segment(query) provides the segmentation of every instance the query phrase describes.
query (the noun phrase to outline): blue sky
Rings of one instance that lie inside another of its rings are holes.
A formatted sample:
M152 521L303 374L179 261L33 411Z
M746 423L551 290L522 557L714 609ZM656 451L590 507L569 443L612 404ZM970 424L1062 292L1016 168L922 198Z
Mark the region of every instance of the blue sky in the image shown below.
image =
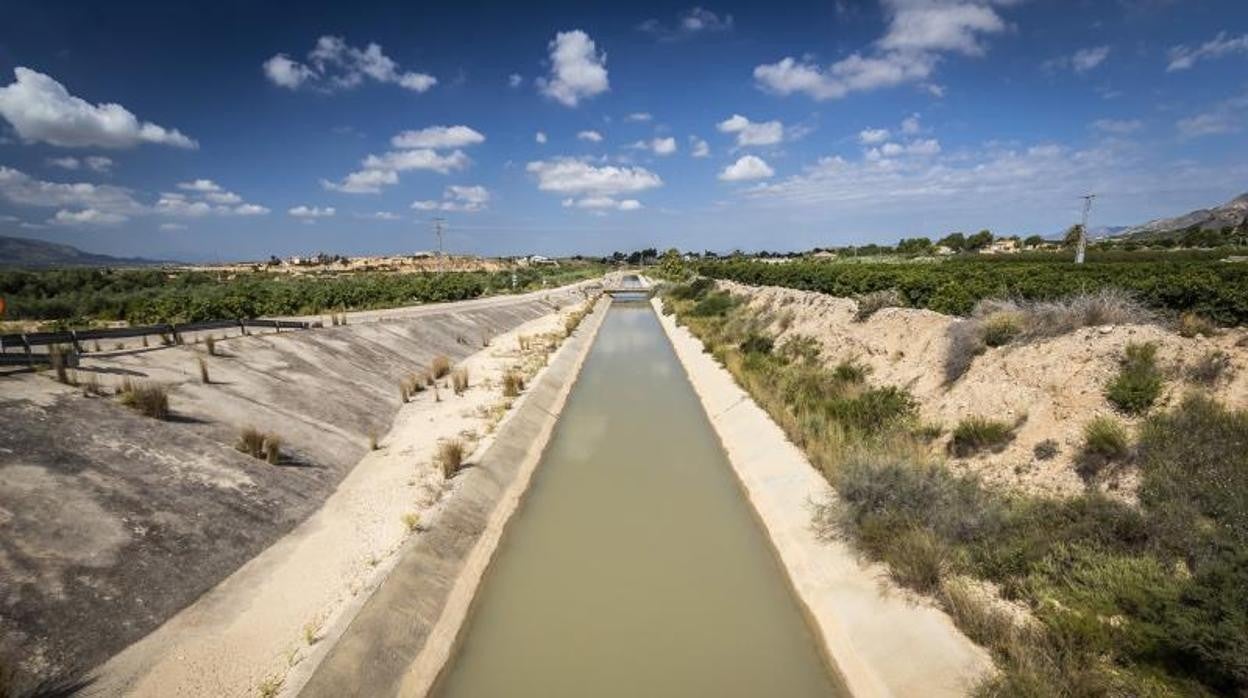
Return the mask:
M895 0L772 4L542 3L351 4L18 2L6 3L0 28L0 233L71 243L96 252L201 261L323 251L354 254L429 249L433 216L446 218L450 250L494 254L596 254L651 245L687 249L795 249L987 228L1002 234L1054 233L1077 219L1079 194L1098 193L1092 225L1128 224L1216 204L1248 190L1248 4L1240 0Z

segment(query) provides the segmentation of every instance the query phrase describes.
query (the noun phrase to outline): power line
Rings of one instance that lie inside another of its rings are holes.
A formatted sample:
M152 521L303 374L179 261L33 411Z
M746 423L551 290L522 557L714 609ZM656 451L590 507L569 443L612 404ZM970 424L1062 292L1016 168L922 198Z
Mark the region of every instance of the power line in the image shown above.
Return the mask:
M445 268L445 258L443 244L445 219L441 217L435 217L432 221L434 225L434 232L437 238L439 263L439 267Z

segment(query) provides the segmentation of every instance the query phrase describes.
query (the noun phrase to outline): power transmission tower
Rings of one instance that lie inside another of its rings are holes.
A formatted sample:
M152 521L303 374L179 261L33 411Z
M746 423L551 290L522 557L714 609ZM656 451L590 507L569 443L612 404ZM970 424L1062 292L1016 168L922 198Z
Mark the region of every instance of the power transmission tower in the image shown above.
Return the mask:
M441 217L435 217L433 220L434 228L434 232L437 238L438 248L439 266L444 269L445 267L445 257L443 247L444 225L445 219Z
M1082 221L1080 226L1079 237L1077 245L1075 263L1080 264L1084 264L1088 233L1088 220L1093 201L1097 195L1095 194L1089 194L1081 197L1084 202L1082 212Z

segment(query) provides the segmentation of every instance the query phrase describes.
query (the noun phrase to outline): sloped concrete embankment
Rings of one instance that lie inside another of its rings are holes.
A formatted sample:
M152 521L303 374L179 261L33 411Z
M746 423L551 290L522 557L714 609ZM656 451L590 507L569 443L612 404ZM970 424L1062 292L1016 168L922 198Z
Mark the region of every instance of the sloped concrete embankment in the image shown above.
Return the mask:
M217 341L217 356L208 356L202 345L88 355L76 373L79 380L93 378L109 391L126 379L169 385L172 416L167 422L141 417L109 397L89 397L40 375L10 376L0 380L0 536L0 661L24 677L46 677L88 669L154 629L314 512L369 448L370 435L384 436L400 405L398 382L440 354L456 361L480 350L484 339L583 299L577 288L391 313L370 313L366 323L351 315L346 326ZM281 436L284 454L279 468L270 466L234 450L239 431L248 425ZM200 384L198 359L207 362L211 383Z
M304 697L383 696L425 696L450 656L478 588L510 518L520 504L566 400L611 301L601 300L502 424L495 440L461 477L455 497L449 500L434 529L410 542L383 583L368 600L304 686L288 686Z
M725 449L729 459L828 655L854 696L965 696L977 679L992 669L990 656L960 633L946 614L890 584L881 567L864 563L843 542L822 540L812 528L810 505L835 496L829 484L772 420L704 349L701 341L662 312L657 299L654 307Z

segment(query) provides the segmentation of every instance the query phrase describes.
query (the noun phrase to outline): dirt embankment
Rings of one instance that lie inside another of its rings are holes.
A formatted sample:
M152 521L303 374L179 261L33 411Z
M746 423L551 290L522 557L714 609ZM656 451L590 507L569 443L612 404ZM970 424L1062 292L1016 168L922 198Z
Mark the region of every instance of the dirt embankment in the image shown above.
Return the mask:
M936 447L944 446L957 422L972 415L1020 423L1013 441L1001 452L949 459L953 467L978 472L990 483L1035 493L1061 496L1082 491L1086 487L1073 465L1082 445L1084 424L1096 416L1107 415L1133 426L1139 421L1117 413L1105 397L1106 386L1117 373L1125 345L1134 342L1156 342L1158 363L1168 376L1157 409L1174 403L1190 390L1204 389L1232 408L1248 408L1248 350L1243 345L1248 332L1237 328L1212 338L1185 338L1159 325L1092 326L1061 336L987 349L961 378L947 384L943 366L950 347L950 329L959 319L926 310L883 308L864 321L855 321L855 300L777 287L753 287L722 281L720 287L748 298L751 306L769 314L778 343L797 336L813 337L820 345L822 359L830 365L854 359L870 367L872 384L905 386L919 402L922 419L944 428ZM1230 373L1211 387L1195 385L1186 378L1186 368L1216 349L1230 357ZM1133 488L1130 470L1113 474L1103 485L1130 498ZM1048 461L1037 458L1032 449L1047 438L1057 441L1059 453Z
M482 348L487 340L547 317L557 326L556 306L566 310L583 299L580 291L564 290L529 295L349 317L347 325L307 331L217 339L215 357L202 344L147 350L133 349L86 355L76 373L80 382L93 378L110 391L126 379L167 384L172 417L164 422L141 416L108 397L89 397L42 374L0 377L0 544L0 661L22 676L44 677L90 668L153 630L316 511L378 439L382 446L401 405L399 382L441 354L457 363L471 355L500 351ZM234 449L244 426L275 434L282 439L282 461L275 467ZM443 387L441 409L461 412L482 406ZM414 457L403 480L414 488L428 484L420 468L431 464ZM431 443L403 444L405 454L433 450ZM198 359L207 363L211 383L201 384ZM431 390L415 400L436 410ZM414 403L410 419L429 419ZM359 566L376 567L375 552ZM397 516L387 526L402 529Z

